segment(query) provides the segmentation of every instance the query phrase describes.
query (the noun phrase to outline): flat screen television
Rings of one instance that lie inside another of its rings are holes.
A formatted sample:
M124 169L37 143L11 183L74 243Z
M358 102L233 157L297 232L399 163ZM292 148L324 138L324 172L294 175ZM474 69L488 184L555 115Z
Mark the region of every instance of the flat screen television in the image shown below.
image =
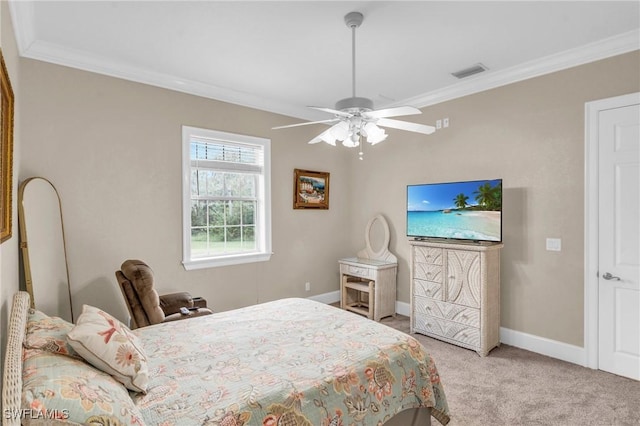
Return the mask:
M485 180L439 183L430 183L407 186L407 215L406 224L407 236L419 239L434 238L464 240L502 242L502 179Z

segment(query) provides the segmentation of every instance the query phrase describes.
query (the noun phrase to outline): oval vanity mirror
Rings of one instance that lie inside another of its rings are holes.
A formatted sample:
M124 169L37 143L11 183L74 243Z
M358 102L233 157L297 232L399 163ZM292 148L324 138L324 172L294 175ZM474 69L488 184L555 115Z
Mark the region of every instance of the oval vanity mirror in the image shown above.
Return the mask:
M19 212L20 244L22 251L26 289L30 295L32 306L45 314L62 318L73 323L72 306L66 255L60 199L55 188L47 179L36 177L27 179L20 185L18 206Z
M388 226L386 226L386 221L380 216L375 216L368 224L365 236L366 246L373 254L380 254L384 249L388 248L389 240L389 235Z
M388 223L382 215L377 215L368 222L365 232L365 239L366 245L365 249L358 253L358 257L370 259L392 261L397 261L396 257L388 250L390 239L390 233Z

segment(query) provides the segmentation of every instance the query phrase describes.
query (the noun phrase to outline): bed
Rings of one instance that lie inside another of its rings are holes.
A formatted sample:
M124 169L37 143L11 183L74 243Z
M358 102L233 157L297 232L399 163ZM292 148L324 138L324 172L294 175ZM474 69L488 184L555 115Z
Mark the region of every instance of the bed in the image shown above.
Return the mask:
M442 424L448 424L449 413L443 387L433 360L413 337L352 313L306 299L290 298L188 320L160 324L131 331L104 312L85 306L75 325L30 309L28 293L19 292L14 296L10 320L3 383L3 424L49 424L53 422L96 425L207 425L226 426L259 425L268 426L429 425L432 417ZM127 382L106 367L97 368L90 356L96 353L83 354L77 337L90 314L108 320L112 327L109 332L92 333L102 341L117 341L120 332L143 351L135 354L118 350L115 359L122 365L135 365L136 377Z

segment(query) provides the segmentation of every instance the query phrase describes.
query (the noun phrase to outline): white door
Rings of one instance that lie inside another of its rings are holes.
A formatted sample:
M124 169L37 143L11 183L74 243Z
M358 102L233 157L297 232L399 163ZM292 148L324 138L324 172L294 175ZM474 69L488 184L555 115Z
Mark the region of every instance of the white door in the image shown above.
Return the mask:
M640 258L640 105L637 104L600 111L598 119L598 178L599 182L598 195L598 340L598 368L612 373L640 380L640 282L639 278Z

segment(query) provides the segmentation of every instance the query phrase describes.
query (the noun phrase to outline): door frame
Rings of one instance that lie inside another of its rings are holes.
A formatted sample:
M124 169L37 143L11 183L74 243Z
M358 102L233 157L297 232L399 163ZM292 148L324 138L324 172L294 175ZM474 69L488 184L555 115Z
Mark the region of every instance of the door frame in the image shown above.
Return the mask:
M599 363L598 356L598 296L599 292L598 267L598 230L599 211L598 200L598 191L599 175L598 171L599 125L598 117L601 111L628 106L640 103L640 92L598 100L585 103L585 211L584 260L584 341L585 353L584 366L598 370Z

